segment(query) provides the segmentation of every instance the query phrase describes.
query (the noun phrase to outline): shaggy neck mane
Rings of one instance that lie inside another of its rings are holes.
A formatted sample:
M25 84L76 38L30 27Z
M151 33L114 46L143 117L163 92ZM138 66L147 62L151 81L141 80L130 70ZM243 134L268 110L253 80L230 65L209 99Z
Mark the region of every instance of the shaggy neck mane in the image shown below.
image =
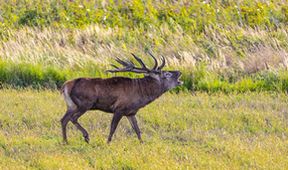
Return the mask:
M138 79L134 79L136 84L137 88L139 88L139 94L144 100L148 100L149 102L154 100L166 91L162 90L161 83L160 81L152 77L148 76L146 76L146 77Z

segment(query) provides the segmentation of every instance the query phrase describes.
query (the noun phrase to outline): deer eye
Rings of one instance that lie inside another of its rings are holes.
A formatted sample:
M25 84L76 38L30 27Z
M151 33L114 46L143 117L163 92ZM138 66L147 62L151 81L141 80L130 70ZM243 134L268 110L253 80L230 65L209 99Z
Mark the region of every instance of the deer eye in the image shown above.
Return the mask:
M165 78L171 78L172 77L172 73L168 72L165 72L164 75Z

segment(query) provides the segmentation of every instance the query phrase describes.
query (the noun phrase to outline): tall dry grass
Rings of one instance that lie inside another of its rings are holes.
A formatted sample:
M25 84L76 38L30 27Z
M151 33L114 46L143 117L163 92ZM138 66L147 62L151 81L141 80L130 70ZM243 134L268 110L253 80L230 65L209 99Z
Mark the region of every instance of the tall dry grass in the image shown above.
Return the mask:
M128 32L120 28L106 28L99 25L91 25L84 29L58 29L50 27L42 29L26 27L19 30L8 29L7 40L0 43L0 59L13 61L15 63L29 63L45 65L51 65L61 68L67 68L82 67L88 64L96 64L101 67L106 68L113 58L117 56L129 58L131 52L135 53L141 56L148 62L150 61L144 51L151 50L158 56L163 55L167 58L169 67L177 67L190 68L204 63L209 70L223 70L227 69L239 71L246 73L252 73L267 69L287 69L287 47L286 43L288 39L286 27L272 32L256 29L236 27L229 30L217 30L210 28L205 34L197 36L191 36L183 33L180 28L173 32L167 28L164 23L160 28L152 28L144 35L136 30Z

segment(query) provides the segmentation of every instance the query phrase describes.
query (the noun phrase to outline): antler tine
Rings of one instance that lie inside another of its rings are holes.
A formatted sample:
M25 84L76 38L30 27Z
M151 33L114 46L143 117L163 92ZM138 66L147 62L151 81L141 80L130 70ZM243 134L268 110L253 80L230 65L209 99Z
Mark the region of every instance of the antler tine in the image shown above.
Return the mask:
M147 71L142 69L136 68L118 68L120 69L110 70L105 71L108 72L115 73L118 72L127 72L142 73L147 73Z
M152 70L156 70L158 66L158 64L157 60L154 56L149 50L148 53L153 59L155 63L153 68L152 69Z
M116 56L115 61L124 66L124 68L120 68L117 66L113 64L110 65L116 69L112 70L108 70L105 72L113 72L111 73L120 72L124 72L131 71L134 67L134 66L133 62L129 61L124 61L117 57Z
M165 57L161 56L161 60L162 62L160 66L159 66L157 70L160 70L165 66L166 62Z
M126 61L133 67L135 67L135 64L130 60Z
M119 69L119 67L113 64L111 64L111 66L117 69Z
M110 65L116 69L112 70L107 70L107 72L113 72L111 73L120 72L128 72L143 73L147 73L151 71L148 69L140 58L133 54L132 54L137 61L141 64L142 68L135 67L135 64L130 60L125 61L120 59L117 56L115 60L115 61L122 65L123 67L124 65L124 68L120 68L117 66L112 64Z
M143 67L141 68L147 70L145 71L149 71L149 70L141 59L135 55L136 54L131 53L135 59L136 59L138 63L141 63L139 64Z
M122 69L117 66L113 64L110 65L116 69L112 70L106 70L106 72L110 72L113 73L121 71L127 70L127 67L123 68ZM118 62L116 59L115 60ZM118 60L120 61L122 60ZM119 63L120 63L121 62L119 62Z
M114 73L119 72L129 72L131 70L127 70L125 67L124 69L120 69L110 70L106 70L106 72Z
M164 57L162 56L161 60L162 62L160 66L158 68L158 62L156 58L154 56L149 50L148 52L149 54L153 59L155 63L152 69L148 69L142 60L138 57L135 54L131 53L133 56L142 67L140 68L135 66L135 64L130 60L121 60L120 58L116 57L116 62L117 62L123 66L124 66L124 68L120 68L117 66L112 64L111 66L115 68L114 70L107 70L107 72L113 72L111 73L120 72L129 72L140 73L144 73L159 72L164 67L166 62Z
M132 63L128 61L128 62L122 60L117 57L115 60L120 64L127 67L130 66L131 66Z

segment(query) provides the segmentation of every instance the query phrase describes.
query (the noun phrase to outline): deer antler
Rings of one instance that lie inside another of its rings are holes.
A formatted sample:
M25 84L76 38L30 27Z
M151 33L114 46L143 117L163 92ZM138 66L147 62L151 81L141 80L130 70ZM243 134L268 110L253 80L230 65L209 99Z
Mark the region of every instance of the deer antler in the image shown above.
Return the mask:
M156 69L159 70L160 70L165 66L166 62L165 58L162 56L161 57L161 61L162 61L161 65Z
M150 51L148 51L148 53L153 59L155 63L154 68L153 66L152 70L157 70L158 64L157 60L156 59Z
M151 69L157 71L161 71L161 69L165 66L166 62L164 57L162 56L161 55L161 60L162 62L160 66L158 68L158 63L156 59L153 54L149 51L148 52L148 53L153 59L155 63L154 67Z
M143 73L149 73L153 72L158 74L165 65L165 59L162 55L161 61L162 59L162 62L160 66L158 68L158 63L156 59L150 51L148 53L153 59L155 63L155 64L152 69L148 69L142 60L138 57L135 54L131 53L136 60L141 66L141 69L140 67L136 67L134 63L130 60L125 61L118 58L118 57L115 59L116 61L117 62L123 66L124 66L124 68L120 68L117 66L112 64L110 65L116 69L112 70L107 70L107 72L126 72Z

